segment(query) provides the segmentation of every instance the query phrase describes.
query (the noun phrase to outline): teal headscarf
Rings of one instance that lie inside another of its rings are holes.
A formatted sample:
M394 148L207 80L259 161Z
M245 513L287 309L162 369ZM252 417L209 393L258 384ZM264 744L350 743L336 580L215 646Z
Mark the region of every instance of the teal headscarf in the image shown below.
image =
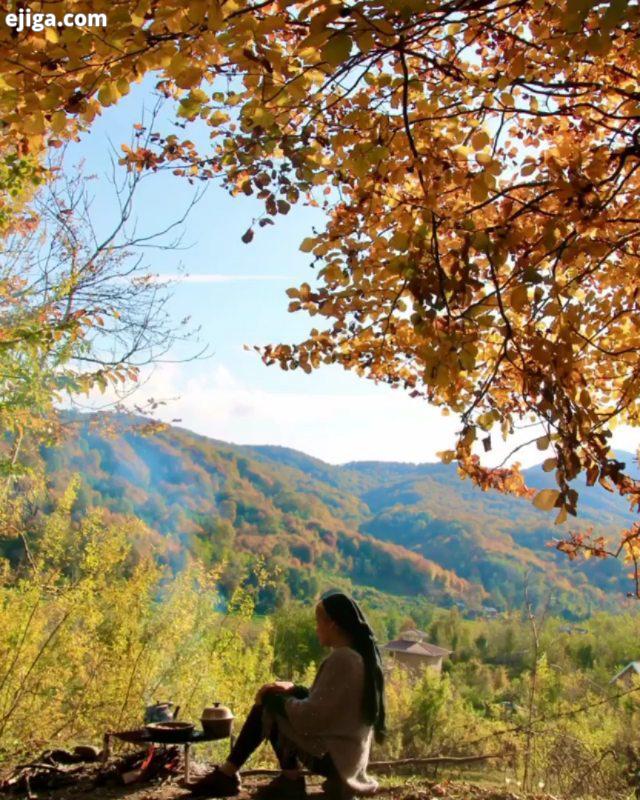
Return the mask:
M384 680L381 657L374 634L356 601L342 592L333 592L323 597L321 603L328 616L350 637L353 647L363 658L365 670L363 705L364 722L373 726L376 742L383 741L386 731L385 725Z

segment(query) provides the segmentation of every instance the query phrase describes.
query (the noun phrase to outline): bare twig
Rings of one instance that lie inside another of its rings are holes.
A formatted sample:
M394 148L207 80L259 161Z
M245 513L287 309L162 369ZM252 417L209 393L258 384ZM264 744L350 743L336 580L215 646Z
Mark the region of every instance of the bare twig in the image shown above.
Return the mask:
M458 764L473 763L493 759L501 758L507 755L504 751L493 753L468 755L468 756L441 755L422 758L412 758L383 761L375 761L369 762L368 767L371 771L384 771L407 766L424 766L438 764ZM278 770L264 768L242 771L242 776L276 775L281 772ZM304 774L314 774L305 770Z

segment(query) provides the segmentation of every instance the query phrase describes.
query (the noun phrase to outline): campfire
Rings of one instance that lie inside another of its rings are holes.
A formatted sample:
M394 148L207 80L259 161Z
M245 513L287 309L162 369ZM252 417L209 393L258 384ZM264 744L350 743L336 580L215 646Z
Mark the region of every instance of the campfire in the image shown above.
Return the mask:
M71 750L47 750L37 759L29 763L18 765L4 781L0 781L0 791L24 794L29 798L35 790L50 790L72 785L82 786L88 790L112 782L126 784L158 778L175 778L182 776L187 782L190 777L191 749L194 744L228 738L233 741L232 729L233 715L229 709L216 702L202 711L199 729L194 723L176 720L180 708L168 702L154 704L146 709L144 726L129 730L104 732L102 751L90 746L79 746ZM113 756L113 740L136 746L136 751Z
M16 766L10 775L0 783L0 791L30 797L37 791L58 789L71 786L88 791L112 783L120 785L157 778L175 778L181 774L184 766L183 754L177 746L152 746L144 750L139 750L103 760L101 752L91 747L79 747L72 751L56 750L45 751L34 761Z

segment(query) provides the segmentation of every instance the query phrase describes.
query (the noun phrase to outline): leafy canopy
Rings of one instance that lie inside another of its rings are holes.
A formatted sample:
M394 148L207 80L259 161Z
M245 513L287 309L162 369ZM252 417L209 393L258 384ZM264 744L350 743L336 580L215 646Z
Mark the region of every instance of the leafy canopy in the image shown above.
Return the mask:
M327 208L327 227L301 244L321 268L316 284L290 289L291 311L303 310L323 321L302 343L265 347L264 361L307 371L326 363L338 363L366 377L400 387L461 417L457 446L443 455L482 486L531 496L517 468L487 469L471 449L481 439L489 450L494 426L506 436L527 419L541 420L545 430L537 445L555 449L545 468L555 472L557 487L534 496L536 506L556 510L559 523L577 510L577 493L570 483L580 472L640 504L640 486L610 454L609 441L615 423L638 424L638 278L640 111L638 4L624 0L607 2L366 0L350 3L307 1L154 3L65 2L64 9L106 11L110 24L104 33L80 28L45 34L1 32L12 55L4 62L3 135L23 155L88 123L151 69L161 71L161 89L180 100L180 117L204 120L212 129L212 150L200 154L189 140L173 135L124 152L132 170L170 168L193 179L219 176L233 193L255 194L265 203L263 226L301 199ZM636 559L638 529L622 534L628 558Z

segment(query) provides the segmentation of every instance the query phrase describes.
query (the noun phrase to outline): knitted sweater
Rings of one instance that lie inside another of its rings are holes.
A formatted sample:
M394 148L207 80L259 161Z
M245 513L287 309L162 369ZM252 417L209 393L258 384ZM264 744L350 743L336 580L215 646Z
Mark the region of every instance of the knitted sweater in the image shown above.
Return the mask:
M366 772L374 728L364 722L362 713L364 682L364 664L360 653L347 646L334 648L331 653L321 664L307 697L302 699L286 696L282 705L286 718L278 717L278 729L298 748L314 756L329 754L338 772L344 781L356 794L373 794L379 785Z

